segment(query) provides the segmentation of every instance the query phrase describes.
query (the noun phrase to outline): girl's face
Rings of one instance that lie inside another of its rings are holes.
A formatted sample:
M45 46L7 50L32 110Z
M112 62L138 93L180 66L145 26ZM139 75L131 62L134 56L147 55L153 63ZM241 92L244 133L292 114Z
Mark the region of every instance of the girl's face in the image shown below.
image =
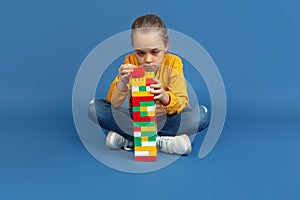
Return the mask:
M169 44L165 44L161 36L160 36L158 31L154 32L144 33L139 32L135 32L133 35L133 46L139 64L147 70L153 70L156 72L162 62L164 57L164 53L167 52L168 48L169 48Z

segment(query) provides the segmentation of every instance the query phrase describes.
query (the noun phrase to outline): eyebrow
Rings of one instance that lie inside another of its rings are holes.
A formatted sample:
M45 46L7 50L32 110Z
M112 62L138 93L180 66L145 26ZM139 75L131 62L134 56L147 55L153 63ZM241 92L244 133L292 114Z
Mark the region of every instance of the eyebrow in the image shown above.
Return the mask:
M154 49L150 49L150 51L161 50L160 48L152 48ZM135 49L135 51L140 51L144 52L144 51L139 49Z

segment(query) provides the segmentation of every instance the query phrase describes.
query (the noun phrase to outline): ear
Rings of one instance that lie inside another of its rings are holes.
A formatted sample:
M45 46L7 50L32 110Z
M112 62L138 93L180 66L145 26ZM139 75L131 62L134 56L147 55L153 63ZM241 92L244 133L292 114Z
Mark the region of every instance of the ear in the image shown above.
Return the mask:
M164 49L164 53L166 53L168 51L169 47L169 43L166 43Z

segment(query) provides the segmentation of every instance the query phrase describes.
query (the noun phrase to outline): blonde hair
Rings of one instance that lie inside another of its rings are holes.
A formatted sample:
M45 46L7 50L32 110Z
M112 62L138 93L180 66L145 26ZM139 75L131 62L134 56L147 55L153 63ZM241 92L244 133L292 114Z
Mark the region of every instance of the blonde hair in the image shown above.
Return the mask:
M157 15L153 14L146 14L148 15L141 16L135 19L131 26L132 32L131 37L133 42L133 34L139 31L140 32L149 32L158 31L165 45L169 43L169 40L168 31L164 23Z

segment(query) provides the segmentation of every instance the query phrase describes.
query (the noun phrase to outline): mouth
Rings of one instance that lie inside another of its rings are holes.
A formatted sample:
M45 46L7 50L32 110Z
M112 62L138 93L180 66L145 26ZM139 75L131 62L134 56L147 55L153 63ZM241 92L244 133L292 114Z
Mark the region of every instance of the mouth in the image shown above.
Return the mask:
M154 70L158 67L156 65L141 65L147 70Z

